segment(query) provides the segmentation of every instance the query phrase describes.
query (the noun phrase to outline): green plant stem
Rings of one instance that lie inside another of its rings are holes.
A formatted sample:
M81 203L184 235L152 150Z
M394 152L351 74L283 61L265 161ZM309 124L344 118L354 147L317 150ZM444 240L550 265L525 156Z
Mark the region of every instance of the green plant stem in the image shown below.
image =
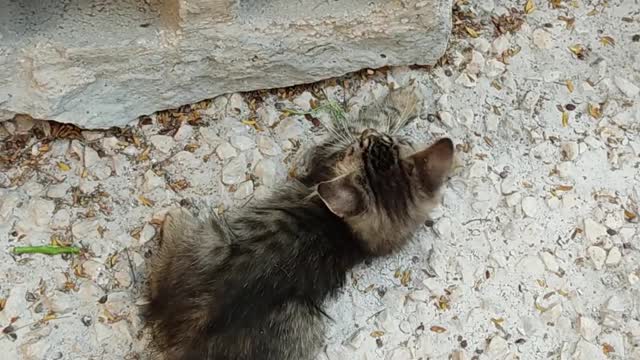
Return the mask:
M26 254L44 254L48 255L71 254L78 254L80 251L80 249L76 247L47 246L46 246L24 246L20 247L13 247L13 253L17 255Z

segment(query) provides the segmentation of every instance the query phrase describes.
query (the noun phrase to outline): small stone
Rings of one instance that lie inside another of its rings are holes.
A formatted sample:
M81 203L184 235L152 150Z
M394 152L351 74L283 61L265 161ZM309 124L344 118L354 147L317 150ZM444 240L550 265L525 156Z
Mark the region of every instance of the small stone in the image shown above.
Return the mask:
M77 296L69 294L59 291L55 291L53 295L49 296L49 303L50 305L49 310L50 310L57 314L65 314L70 312L74 310L77 306Z
M64 182L56 184L51 185L47 190L47 197L56 199L65 197L66 194L70 187L70 183L62 181Z
M535 218L538 214L539 208L537 199L533 197L525 197L522 201L522 209L524 213L526 216Z
M344 345L350 347L355 350L359 349L367 337L367 335L363 329L358 329L344 341Z
M505 357L509 352L508 348L508 344L506 340L499 336L494 336L489 343L486 349L486 356L490 359L501 359Z
M543 261L548 271L554 272L558 272L559 268L559 266L554 255L546 251L544 251L540 253L541 258Z
M222 182L227 185L237 184L246 180L246 176L247 164L245 157L241 153L241 155L233 159L227 164L223 167L222 172Z
M471 74L476 75L482 72L484 68L485 62L484 56L479 52L475 50L471 52L471 57L470 61L467 65L466 67L466 71Z
M552 47L553 45L553 41L552 37L550 33L542 29L538 29L534 30L532 35L533 39L533 42L535 46L541 49L548 49Z
M103 138L104 134L103 132L99 131L82 131L81 133L85 140L89 142L94 142Z
M242 95L238 93L233 93L229 98L227 108L237 114L241 114L245 113L248 109L248 107Z
M472 109L470 108L466 108L459 111L459 117L463 124L470 128L473 126L474 122L474 113Z
M200 136L202 140L207 143L214 146L218 145L221 141L220 137L219 137L217 132L214 128L210 127L200 127L199 130Z
M66 209L60 209L54 214L52 219L51 220L51 226L53 229L57 229L66 228L70 223L70 219L71 217L69 211Z
M35 120L30 116L21 114L17 114L14 118L15 128L15 132L18 133L24 134L28 132L32 129L35 124Z
M304 129L298 120L294 117L288 117L283 119L277 127L276 130L280 137L284 139L296 138L301 136L304 132Z
M453 116L452 114L446 111L441 111L437 113L440 120L445 126L449 128L453 128L455 125L454 121Z
M274 108L270 106L265 106L257 110L256 114L258 118L260 123L266 125L267 127L271 127L276 124L279 120L279 112Z
M254 171L254 175L259 178L262 184L271 187L276 184L276 178L277 172L276 163L269 159L261 159L256 165Z
M142 231L140 233L139 239L140 245L142 245L151 240L155 237L156 233L156 230L154 226L148 223L146 223L143 227Z
M252 194L254 190L254 186L252 181L248 180L239 184L236 189L236 190L233 195L235 199L239 200L244 199L248 197Z
M521 204L522 200L522 196L521 194L516 192L506 196L506 202L508 207L511 208L516 206L517 205Z
M606 227L599 223L589 218L584 220L584 230L586 239L588 240L590 244L594 244L600 241L602 238L607 236L607 231Z
M579 332L582 337L589 342L594 341L601 331L601 328L595 320L589 317L582 316L577 319L577 325L576 323Z
M305 91L302 93L293 100L293 102L297 107L303 111L307 111L311 110L311 102L314 98L312 94L308 91Z
M502 35L494 40L492 44L492 50L495 54L500 55L506 50L510 47L509 41L510 42L506 35Z
M605 262L607 255L606 251L602 248L597 246L592 246L587 249L587 253L589 257L592 261L596 270L601 270Z
M477 83L477 79L475 75L466 72L462 72L458 77L454 83L459 84L465 87L470 88L475 87Z
M100 143L100 147L104 150L106 154L110 155L114 155L119 148L119 141L117 138L113 137L107 137L102 139Z
M175 133L173 138L178 142L183 142L189 139L193 136L194 131L192 126L186 123L182 123L181 125Z
M227 142L222 142L216 149L216 153L221 160L226 160L234 157L237 156L237 152L235 148L229 143Z
M89 146L85 146L84 151L84 166L87 168L91 168L93 167L99 162L100 158L99 154L93 149Z
M619 264L622 258L622 255L619 249L619 248L614 246L614 247L610 249L605 262L607 266L615 266Z
M262 154L270 156L278 156L281 152L279 147L274 140L269 137L263 135L258 137L257 144L258 148Z
M615 78L614 76L614 81L617 87L629 98L633 98L637 96L640 92L640 88L632 83L628 80L624 78L617 76Z
M562 156L565 160L572 161L576 159L578 157L579 153L579 147L577 143L575 142L563 142L561 145L561 150Z
M127 288L132 285L132 280L131 276L130 271L117 271L114 273L114 277L117 282L121 288Z
M503 63L495 59L491 59L487 61L485 68L485 75L489 78L493 78L497 77L503 73L506 69L506 65Z
M473 39L473 45L476 50L482 53L486 53L490 50L491 45L488 40L487 40L483 37L479 37L475 39Z
M255 145L254 140L246 136L244 136L238 135L240 136L236 136L232 137L230 141L232 146L241 151L245 151L250 149L254 147Z
M165 154L169 154L173 148L176 144L175 140L171 137L166 135L154 135L150 137L150 141L156 149Z
M572 355L571 360L604 360L608 358L603 355L601 348L583 339L581 339L576 345L575 349Z
M165 182L163 178L155 174L154 170L147 170L144 175L144 181L142 187L143 192L147 193L157 188L165 187Z
M495 5L494 0L480 0L478 4L479 4L479 8L487 13L491 13L495 7Z

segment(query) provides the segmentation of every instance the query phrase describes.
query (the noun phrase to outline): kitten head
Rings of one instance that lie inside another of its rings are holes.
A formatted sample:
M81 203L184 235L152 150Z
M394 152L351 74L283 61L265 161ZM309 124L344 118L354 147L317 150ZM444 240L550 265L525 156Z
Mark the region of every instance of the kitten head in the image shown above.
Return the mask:
M379 255L389 253L403 245L407 240L428 218L428 212L436 206L439 200L439 191L449 172L453 158L454 150L452 141L446 138L438 141L429 147L416 151L408 142L367 128L356 142L337 154L333 172L336 177L331 180L322 182L317 185L317 193L329 210L344 220L364 243L371 253Z

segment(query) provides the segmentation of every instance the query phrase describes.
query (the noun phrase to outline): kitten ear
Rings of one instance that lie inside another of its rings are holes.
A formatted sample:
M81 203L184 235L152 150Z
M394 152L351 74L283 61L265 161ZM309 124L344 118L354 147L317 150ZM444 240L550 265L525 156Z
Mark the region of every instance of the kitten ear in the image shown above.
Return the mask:
M426 189L433 191L437 190L443 183L451 168L453 160L454 148L452 140L448 138L443 138L438 141L429 147L419 152L414 154L410 157L413 161L418 175Z
M356 215L363 211L363 202L361 193L354 184L350 176L344 176L333 180L322 182L317 185L317 192L319 196L331 212L342 218Z

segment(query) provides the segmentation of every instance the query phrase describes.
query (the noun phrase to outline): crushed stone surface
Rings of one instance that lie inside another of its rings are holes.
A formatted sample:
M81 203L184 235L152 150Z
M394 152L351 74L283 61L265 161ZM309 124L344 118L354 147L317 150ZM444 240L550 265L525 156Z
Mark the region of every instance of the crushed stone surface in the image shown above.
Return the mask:
M166 210L202 201L219 212L243 206L252 199L268 196L270 189L298 172L304 150L322 138L321 121L328 113L299 114L329 100L345 105L350 114L392 88L415 82L425 100L422 116L406 129L412 138L428 142L443 135L453 137L457 150L457 164L444 192L443 205L403 252L356 267L339 297L327 305L331 320L325 347L318 360L503 359L640 359L640 94L640 14L636 0L602 2L481 0L477 2L458 2L454 11L454 33L448 53L437 66L370 70L307 87L231 95L142 118L127 129L85 132L22 118L0 124L0 350L2 359L145 359L147 339L139 312L144 289L145 265ZM13 255L13 247L52 244L80 247L79 255Z

